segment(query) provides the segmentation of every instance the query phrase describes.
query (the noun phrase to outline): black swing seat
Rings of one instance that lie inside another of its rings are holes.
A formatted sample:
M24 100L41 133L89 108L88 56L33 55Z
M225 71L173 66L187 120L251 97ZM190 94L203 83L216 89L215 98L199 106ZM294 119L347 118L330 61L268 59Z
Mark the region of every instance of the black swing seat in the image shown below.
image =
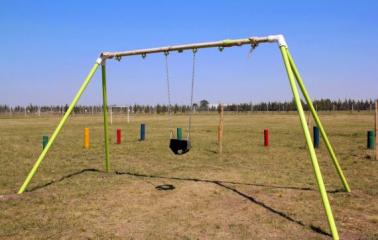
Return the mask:
M170 144L169 146L173 153L177 155L181 155L186 153L190 150L191 146L190 141L188 140L170 139Z

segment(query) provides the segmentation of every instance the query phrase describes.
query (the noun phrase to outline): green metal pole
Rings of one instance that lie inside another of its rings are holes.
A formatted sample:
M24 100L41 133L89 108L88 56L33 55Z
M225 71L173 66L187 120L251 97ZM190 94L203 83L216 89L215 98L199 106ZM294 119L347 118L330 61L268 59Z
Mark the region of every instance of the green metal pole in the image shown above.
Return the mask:
M103 108L104 128L104 134L105 154L105 168L106 172L109 172L109 167L110 169L109 162L109 144L108 125L108 114L107 107L108 109L107 101L107 97L106 78L106 63L105 60L102 64L102 83L103 103Z
M101 59L98 59L96 63L92 68L73 100L70 105L63 117L54 131L50 139L37 160L34 164L31 170L24 181L18 192L18 194L20 194L24 192L29 184L31 180L36 173L40 165L44 159L47 153L53 144L56 138L60 132L65 123L73 110L74 107L80 98L82 94L86 88L101 62Z
M322 201L326 214L330 228L332 233L333 239L338 240L339 238L336 226L331 208L322 176L316 155L312 142L310 133L306 123L306 120L303 108L300 99L292 68L291 67L288 55L286 46L280 46L280 48L284 63L287 73L296 105L300 120L303 131L306 139L308 150L309 151L315 175Z
M326 133L318 115L313 105L311 98L310 98L302 79L291 55L289 51L287 49L287 53L292 70L305 99L309 107L317 126L318 126L323 139L326 145L328 151L331 157L333 163L335 167L343 185L346 191L349 192L351 191L347 181L344 175L335 153L333 147L328 138L327 133Z

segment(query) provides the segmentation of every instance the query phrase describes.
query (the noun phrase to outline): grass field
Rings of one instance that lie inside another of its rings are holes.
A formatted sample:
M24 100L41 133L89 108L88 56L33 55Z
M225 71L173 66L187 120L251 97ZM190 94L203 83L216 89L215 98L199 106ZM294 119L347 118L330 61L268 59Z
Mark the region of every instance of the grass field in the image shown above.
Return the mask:
M168 147L169 133L167 116L146 115L132 116L131 123L127 125L125 116L116 116L110 129L110 147L111 173L104 173L103 129L101 116L74 116L69 120L28 188L28 192L19 196L14 195L40 153L42 135L51 134L59 120L58 116L12 118L4 116L0 117L0 210L0 239L330 239L330 233L297 115L293 113L256 113L252 114L227 114L224 121L225 127L223 154L219 155L216 140L217 115L195 115L193 119L192 149L188 154L176 157L170 152ZM378 239L378 173L373 151L366 150L366 131L373 128L373 113L322 113L321 117L339 158L342 167L352 189L352 193L345 193L322 141L320 149L316 150L341 239ZM83 127L89 127L91 132L91 149L83 149ZM147 140L142 142L137 141L141 121L147 124ZM263 128L270 128L270 147L263 148ZM187 117L179 116L172 121L175 127L186 127ZM123 143L116 146L116 128L123 128ZM163 184L174 185L174 190L162 191L155 188Z

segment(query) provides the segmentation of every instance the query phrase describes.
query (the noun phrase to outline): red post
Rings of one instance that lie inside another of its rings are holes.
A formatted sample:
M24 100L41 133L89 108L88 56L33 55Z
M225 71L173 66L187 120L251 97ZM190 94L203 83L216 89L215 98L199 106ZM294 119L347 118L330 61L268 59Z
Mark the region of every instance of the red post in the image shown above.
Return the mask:
M264 129L264 146L269 146L269 134L268 129Z
M117 144L121 144L121 129L117 129Z

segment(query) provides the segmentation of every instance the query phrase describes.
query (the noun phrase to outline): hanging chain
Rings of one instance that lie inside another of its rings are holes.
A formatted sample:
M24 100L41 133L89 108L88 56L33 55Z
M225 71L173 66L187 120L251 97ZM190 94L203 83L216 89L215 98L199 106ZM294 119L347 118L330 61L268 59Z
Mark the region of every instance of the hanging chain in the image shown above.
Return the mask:
M188 131L187 136L187 140L190 140L190 134L192 121L193 107L194 87L195 79L195 68L196 64L195 63L197 50L195 47L193 50L192 71L192 74L191 89L190 108L189 118Z
M254 50L258 47L258 43L255 41L251 41L251 46L250 50L248 54L248 58L250 58Z
M164 52L165 58L166 76L167 87L168 99L168 107L169 121L168 126L170 133L170 138L174 137L173 136L172 123L173 119L172 121L171 104L171 99L170 88L169 73L169 69L168 58L169 52L167 51Z

